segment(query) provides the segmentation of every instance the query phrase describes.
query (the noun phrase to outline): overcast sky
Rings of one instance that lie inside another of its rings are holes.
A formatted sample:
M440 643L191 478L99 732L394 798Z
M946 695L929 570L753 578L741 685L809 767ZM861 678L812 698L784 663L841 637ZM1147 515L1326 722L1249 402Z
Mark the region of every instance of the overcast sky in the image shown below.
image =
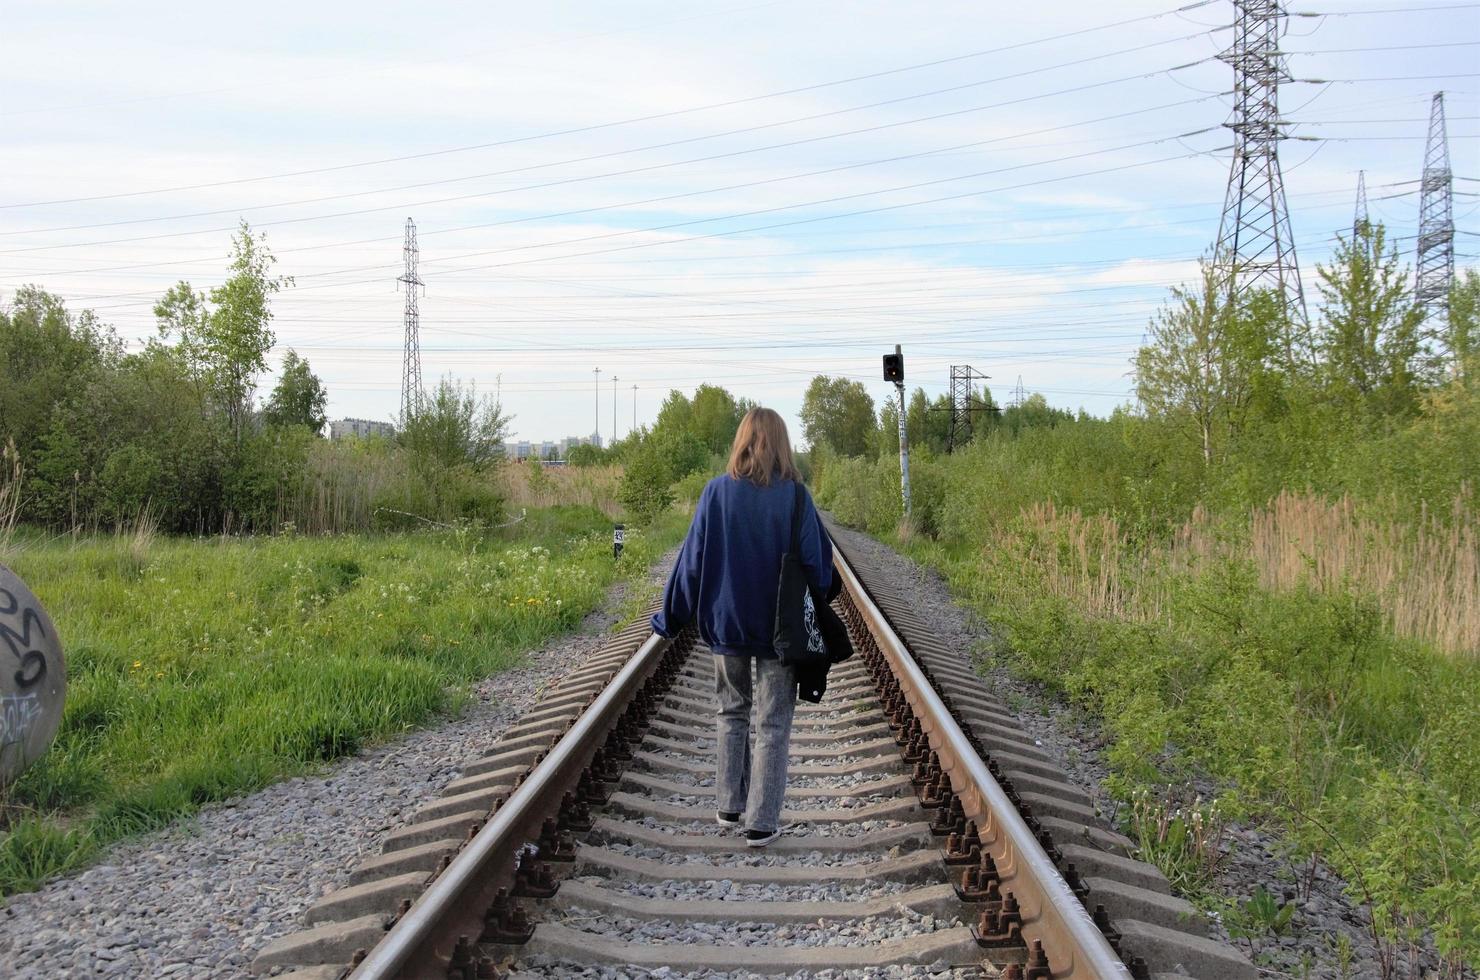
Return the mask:
M307 357L330 391L330 415L393 419L400 400L403 224L414 217L421 245L421 341L426 382L450 374L500 393L520 438L552 438L614 429L623 435L633 422L650 422L665 391L716 382L795 418L806 382L817 372L862 379L880 400L879 354L904 344L909 385L944 392L951 363L986 372L1000 401L1020 382L1058 405L1104 414L1129 398L1128 363L1149 316L1215 237L1228 169L1230 69L1214 57L1230 40L1231 3L1221 0L1173 10L1173 0L1020 4L859 2L383 3L132 4L6 0L0 29L0 301L33 282L97 313L135 344L154 333L152 302L179 278L206 289L220 281L236 220L260 229L297 285L276 298L274 369L287 347ZM1281 147L1293 227L1308 293L1338 230L1350 227L1357 171L1365 168L1373 218L1385 222L1411 260L1430 96L1444 89L1454 173L1460 266L1475 265L1480 185L1480 4L1308 0L1284 41L1295 78L1280 98L1297 138Z

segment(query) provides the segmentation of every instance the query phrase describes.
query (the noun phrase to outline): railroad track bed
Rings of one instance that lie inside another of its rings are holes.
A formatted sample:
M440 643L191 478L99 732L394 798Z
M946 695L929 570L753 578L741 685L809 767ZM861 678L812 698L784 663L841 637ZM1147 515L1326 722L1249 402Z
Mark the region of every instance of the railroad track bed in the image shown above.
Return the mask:
M1186 975L1251 980L1256 972L1234 949L1205 939L1205 926L1153 867L1129 858L1130 841L1102 824L1082 790L1068 783L974 675L962 652L945 648L887 585L837 557L848 588L839 601L860 655L833 670L823 704L797 706L783 836L764 849L747 848L740 832L714 822L714 657L690 634L670 643L649 636L645 623L617 634L599 656L563 680L483 758L475 761L339 891L327 895L306 915L307 930L276 941L259 955L253 969L309 980L380 977L925 977Z

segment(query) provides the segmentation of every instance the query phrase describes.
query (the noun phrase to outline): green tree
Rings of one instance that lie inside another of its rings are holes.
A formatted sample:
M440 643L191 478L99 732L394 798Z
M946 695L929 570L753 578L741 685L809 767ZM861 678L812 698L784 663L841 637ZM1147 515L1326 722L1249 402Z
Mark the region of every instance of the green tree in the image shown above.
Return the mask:
M1316 341L1328 390L1349 407L1375 415L1412 415L1417 407L1420 375L1427 371L1425 353L1418 334L1423 312L1413 302L1406 271L1400 269L1397 248L1387 248L1384 226L1377 224L1362 227L1352 239L1342 238L1331 263L1317 265L1318 287L1323 300L1320 331Z
M54 409L71 393L87 386L98 373L117 363L122 347L112 330L100 324L89 310L74 315L65 308L63 300L32 285L19 288L10 307L0 306L0 441L11 437L27 466L43 434L49 429Z
M581 467L596 465L603 461L604 455L601 448L591 444L580 444L571 447L567 454L567 461L569 465Z
M873 401L862 382L819 375L814 377L805 393L801 413L804 433L810 445L826 445L843 456L860 456L870 454L876 445L877 435Z
M284 287L293 285L291 277L273 277L270 270L276 259L267 248L265 235L254 237L243 220L233 241L231 274L225 282L211 291L210 298L215 307L209 319L204 345L214 387L239 439L250 410L250 397L255 377L266 369L266 355L276 340L270 326L271 319L270 298Z
M479 397L473 384L465 385L449 377L442 379L413 416L405 422L400 437L401 443L422 463L441 467L482 466L498 458L512 418L504 414L499 403L491 397Z
M294 350L289 349L283 359L282 374L264 409L264 418L269 424L280 426L297 425L306 427L315 434L321 434L326 422L327 393L319 378L313 373L307 360L298 356Z
M648 440L628 457L618 491L618 498L636 523L648 523L669 508L675 499L671 486L673 479L669 462L652 440Z
M723 454L728 452L738 427L742 414L734 397L724 388L703 383L696 391L691 402L691 415L688 428L712 453Z
M224 448L231 440L222 417L202 415L196 386L172 350L156 343L139 353L122 358L112 369L98 371L57 406L37 448L31 488L32 519L63 526L95 518L106 523L131 520L146 503L163 528L175 531L207 531L219 528L223 512L222 482L231 458Z
M688 431L693 411L692 404L688 397L678 390L670 390L660 407L654 427L655 431L659 430Z
M1449 328L1448 347L1451 355L1454 373L1462 377L1473 377L1475 363L1480 357L1480 275L1473 269L1466 269L1455 281L1451 290L1449 310Z
M1058 425L1074 421L1074 416L1067 411L1050 406L1042 393L1035 392L1026 396L1020 405L1010 407L1004 414L1007 427L1016 435L1024 430L1036 428L1052 428Z
M256 530L277 529L283 504L294 496L303 481L315 435L307 427L281 424L248 434L235 449L223 476L223 502L235 525Z
M951 400L949 395L940 395L932 402L922 388L916 388L907 407L907 433L911 450L920 449L936 454L944 454L949 439L951 415Z
M275 341L271 326L270 297L293 282L292 277L275 277L270 272L276 260L267 246L265 236L254 236L244 220L232 242L233 251L227 281L209 291L209 302L187 282L177 283L154 307L161 336L175 341L176 354L209 394L212 409L222 412L238 441L242 436L256 376L266 369L266 355Z
M158 330L162 338L173 342L169 352L177 359L199 391L203 409L207 400L206 392L210 367L204 345L209 331L210 310L207 297L187 282L181 281L171 287L154 307Z
M885 398L878 409L878 424L876 441L879 458L896 456L899 451L899 441L898 426L899 414L896 400L892 398Z
M654 431L641 445L653 447L669 468L669 483L705 468L710 458L710 447L691 431Z
M1141 405L1151 417L1160 418L1191 436L1205 464L1211 464L1224 447L1228 436L1242 428L1260 374L1270 354L1271 323L1267 322L1266 311L1276 308L1263 301L1239 310L1224 303L1218 271L1208 262L1200 264L1200 280L1196 288L1175 287L1171 299L1150 324L1147 343L1140 348L1135 359L1136 390Z

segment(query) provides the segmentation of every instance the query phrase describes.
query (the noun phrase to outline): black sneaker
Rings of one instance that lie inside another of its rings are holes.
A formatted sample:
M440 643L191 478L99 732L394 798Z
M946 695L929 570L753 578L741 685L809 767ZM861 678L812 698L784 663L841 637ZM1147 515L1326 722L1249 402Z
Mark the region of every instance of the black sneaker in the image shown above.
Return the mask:
M750 829L746 831L746 838L747 846L755 848L764 847L782 836L783 828L779 828L769 831Z
M717 811L716 816L716 821L719 825L727 827L734 827L739 826L742 820L742 814L738 812Z

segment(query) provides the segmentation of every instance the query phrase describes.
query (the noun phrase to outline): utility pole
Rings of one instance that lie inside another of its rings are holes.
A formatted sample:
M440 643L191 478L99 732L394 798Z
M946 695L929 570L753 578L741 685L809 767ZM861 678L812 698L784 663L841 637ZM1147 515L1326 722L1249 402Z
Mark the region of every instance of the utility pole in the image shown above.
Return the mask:
M633 414L632 431L635 431L637 427L637 393L638 387L637 383L632 385L633 397Z
M897 344L893 355L883 355L883 370L884 380L895 384L898 402L898 423L900 454L901 484L903 508L907 519L912 515L909 468L903 361L901 346Z
M617 440L617 383L619 379L615 374L611 378L613 385L613 431L612 442L614 445Z
M600 368L596 366L593 370L595 377L595 426L593 430L593 444L600 447L599 410L600 399L599 382Z
M419 318L418 293L424 286L418 275L419 250L414 221L408 217L406 221L403 251L405 270L397 282L405 285L404 326L405 334L401 383L401 424L403 428L420 409L422 400L422 378L419 342Z
M1223 298L1231 306L1251 292L1268 289L1277 292L1293 331L1307 332L1308 317L1289 218L1278 151L1279 143L1287 138L1278 105L1278 83L1292 80L1279 44L1286 18L1282 0L1235 0L1234 42L1218 57L1235 70L1233 116L1225 125L1234 133L1233 155L1214 259L1220 272ZM1294 353L1294 337L1286 339L1287 356Z
M1421 183L1420 214L1417 247L1415 300L1424 312L1423 330L1427 341L1448 345L1450 339L1449 316L1449 299L1454 273L1454 225L1452 215L1452 176L1448 148L1442 90L1434 94Z

